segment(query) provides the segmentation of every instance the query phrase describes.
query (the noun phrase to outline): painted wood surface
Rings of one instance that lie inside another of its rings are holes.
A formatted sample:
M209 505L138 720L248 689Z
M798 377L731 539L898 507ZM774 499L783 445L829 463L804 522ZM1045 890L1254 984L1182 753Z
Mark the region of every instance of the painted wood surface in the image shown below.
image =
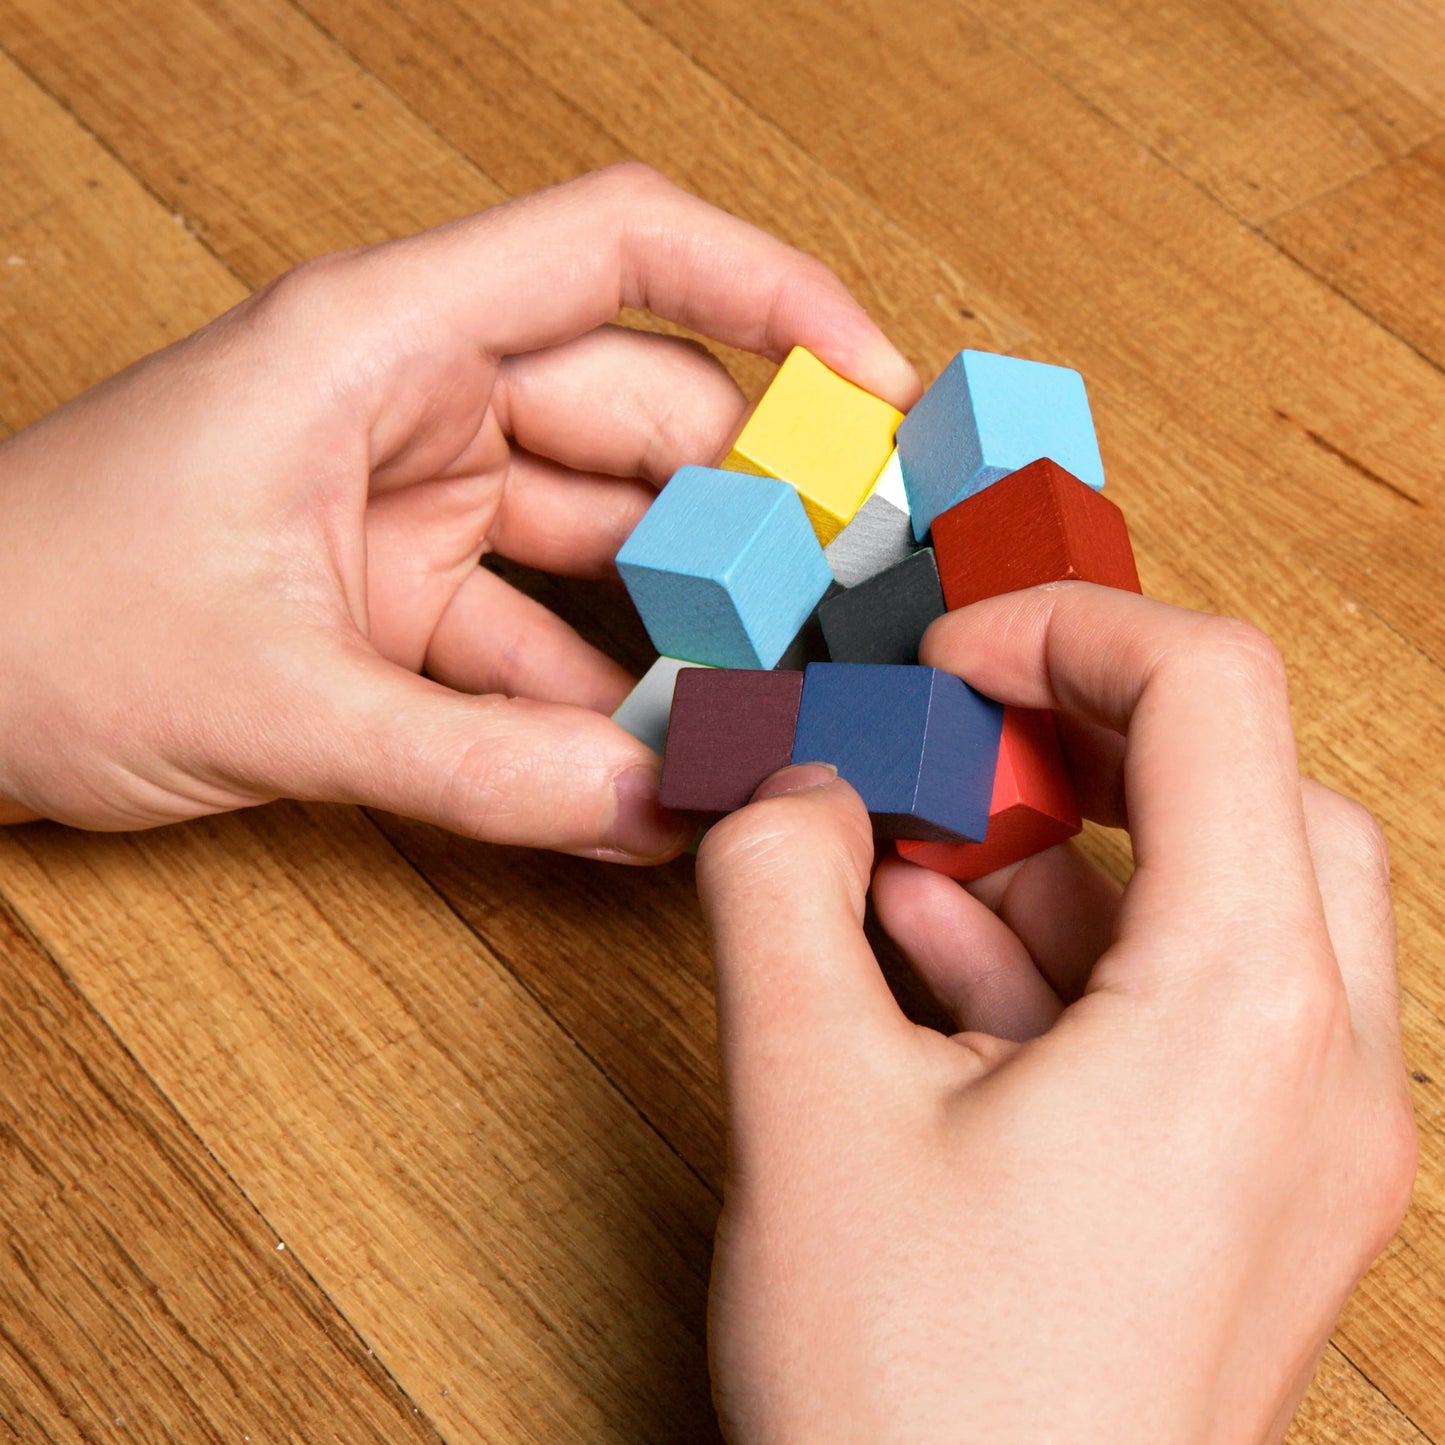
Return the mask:
M804 681L803 672L718 669L703 669L678 673L659 791L665 807L709 820L743 806L766 778L791 761Z
M819 608L819 621L831 661L917 664L921 640L929 625L946 610L934 549L924 547L828 601Z
M1050 582L1078 579L1138 593L1140 585L1124 513L1109 500L1045 457L1030 464L950 508L934 520L933 539L944 597L950 610L990 597Z
M1289 664L1304 765L1371 804L1390 833L1400 914L1405 1032L1424 1153L1413 1213L1350 1303L1291 1438L1316 1445L1445 1440L1445 882L1441 875L1445 717L1445 392L1438 164L1445 109L1439 6L1425 3L999 0L740 7L703 0L546 0L520 7L447 0L0 0L0 429L22 426L121 364L183 334L304 255L392 236L631 155L828 260L929 376L962 347L1011 352L1080 369L1148 593L1251 618L1278 638ZM18 921L1 931L10 1026L5 1117L35 1156L7 1209L0 1417L26 1439L136 1439L123 1422L177 1421L177 1438L309 1437L323 1416L344 1439L708 1439L702 1300L723 1157L710 976L686 862L644 875L465 842L401 819L283 806L134 839L88 838L41 825L0 835L0 890ZM640 672L652 652L615 588L537 582L537 591ZM1128 863L1117 838L1087 828L1083 845L1117 871ZM769 368L723 352L754 395ZM57 1264L34 1285L19 1263L42 1249Z

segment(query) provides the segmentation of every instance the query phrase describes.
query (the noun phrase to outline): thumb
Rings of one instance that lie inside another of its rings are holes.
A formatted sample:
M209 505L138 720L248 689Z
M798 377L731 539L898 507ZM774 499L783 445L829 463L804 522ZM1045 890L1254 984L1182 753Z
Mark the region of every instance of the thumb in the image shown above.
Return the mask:
M800 1118L814 1117L815 1090L829 1097L865 1063L879 1059L878 1036L908 1029L863 933L863 916L873 854L871 826L859 796L826 765L808 764L782 770L760 788L751 804L719 822L705 837L698 855L698 886L711 933L717 978L721 1053L735 1137L758 1138L756 1119L785 1109Z
M368 653L331 667L309 702L311 712L293 776L282 780L284 790L298 796L366 805L414 817L482 841L543 847L621 862L652 863L677 854L692 837L693 828L657 806L657 756L603 715L578 707L519 698L461 694Z

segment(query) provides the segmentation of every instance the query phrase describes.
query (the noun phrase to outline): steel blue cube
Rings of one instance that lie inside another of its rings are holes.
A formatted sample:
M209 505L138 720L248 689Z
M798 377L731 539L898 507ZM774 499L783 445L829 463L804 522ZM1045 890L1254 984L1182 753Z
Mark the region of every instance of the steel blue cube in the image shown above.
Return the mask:
M1094 425L1082 376L1072 369L991 353L963 350L947 366L897 428L897 442L915 535L920 540L927 536L934 516L1040 457L1048 457L1098 491L1105 481Z
M665 656L718 667L770 669L778 662L832 582L832 573L795 489L773 478L686 465L667 483L617 555L617 566L656 649Z
M879 835L937 841L982 841L986 834L1002 728L1003 706L975 691L957 677L931 667L888 664L815 663L806 669L792 756L793 762L830 762L861 795Z

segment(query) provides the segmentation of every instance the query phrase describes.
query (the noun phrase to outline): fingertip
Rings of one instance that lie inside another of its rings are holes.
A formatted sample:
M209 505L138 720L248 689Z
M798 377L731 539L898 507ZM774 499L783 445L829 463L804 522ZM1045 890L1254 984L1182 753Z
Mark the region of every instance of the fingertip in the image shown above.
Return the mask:
M924 389L918 372L849 294L849 304L856 309L855 335L848 347L816 348L816 354L834 369L866 391L906 413L920 398Z
M636 864L664 863L681 853L694 836L695 828L691 822L663 808L658 800L659 770L655 764L641 763L627 768L614 781L615 809L598 846L588 850L589 855L603 860Z
M751 801L757 802L789 793L826 785L838 777L838 769L831 764L821 763L788 764L763 782L753 793Z
M870 368L874 378L874 393L906 413L916 404L924 390L920 376L912 364L886 339L874 349L876 354Z

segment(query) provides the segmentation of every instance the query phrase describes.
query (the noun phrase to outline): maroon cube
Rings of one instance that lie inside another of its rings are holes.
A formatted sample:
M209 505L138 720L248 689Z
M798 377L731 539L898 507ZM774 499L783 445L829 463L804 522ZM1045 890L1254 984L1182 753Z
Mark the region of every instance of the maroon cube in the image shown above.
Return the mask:
M659 800L669 810L711 819L743 806L766 777L790 763L804 677L802 672L695 668L678 673L665 746Z

